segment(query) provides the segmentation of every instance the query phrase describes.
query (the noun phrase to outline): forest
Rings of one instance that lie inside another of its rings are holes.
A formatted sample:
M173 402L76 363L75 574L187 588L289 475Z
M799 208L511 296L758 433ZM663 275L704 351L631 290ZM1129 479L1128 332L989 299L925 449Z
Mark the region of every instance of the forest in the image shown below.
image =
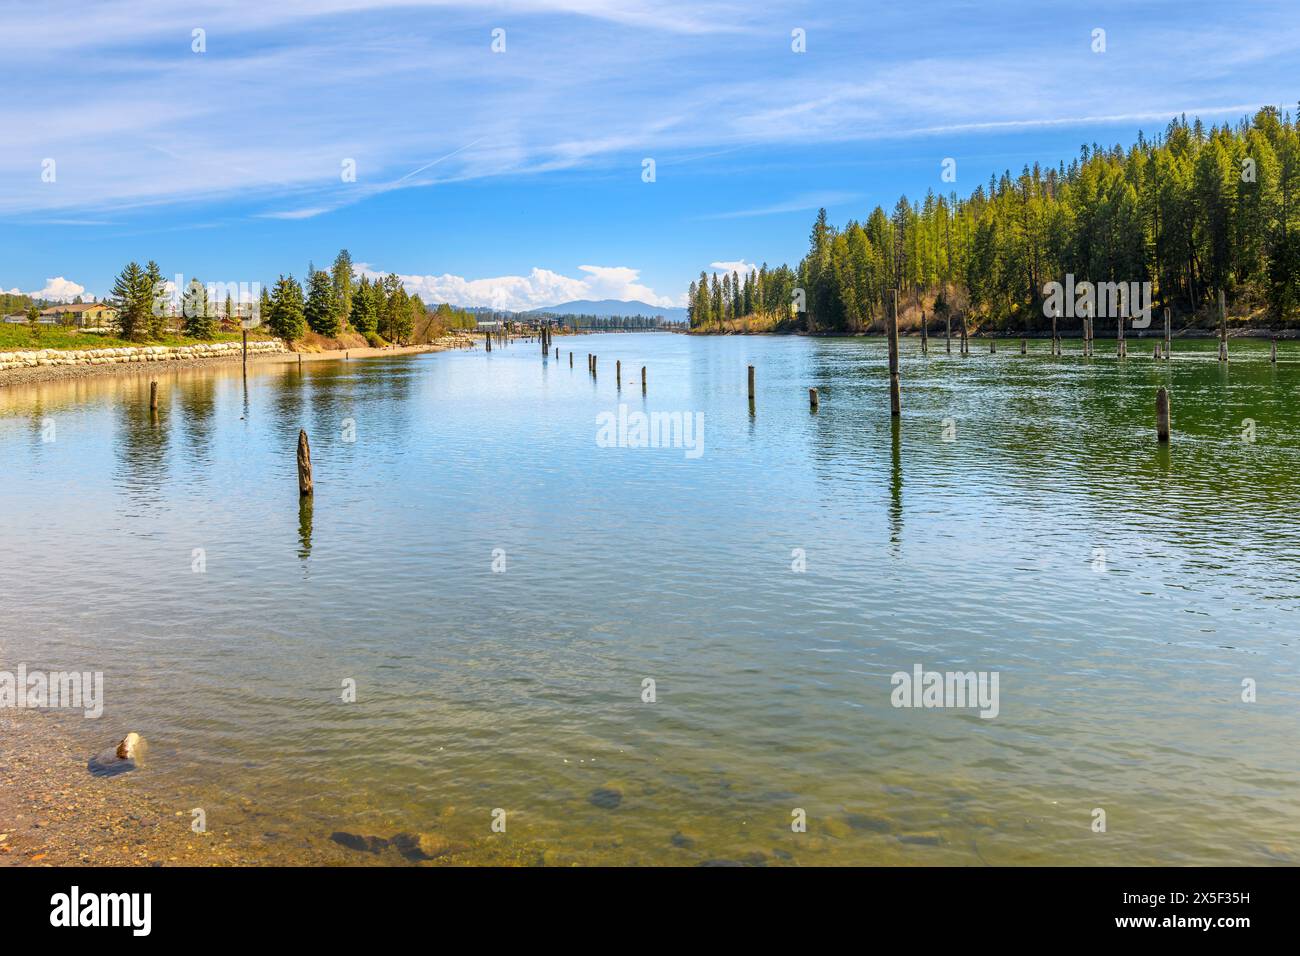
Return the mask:
M793 331L848 334L881 330L892 291L898 290L900 305L942 320L949 316L978 331L1031 334L1049 327L1044 312L1045 284L1072 275L1077 281L1149 283L1156 310L1170 309L1179 328L1217 322L1217 293L1225 292L1233 324L1277 328L1300 325L1300 133L1292 114L1266 107L1235 125L1210 126L1179 116L1154 140L1140 134L1131 147L1085 145L1069 164L1025 166L1017 177L1006 171L965 195L928 193L921 201L900 197L889 214L878 205L864 221L852 220L837 229L822 209L812 227L807 254L797 266L761 267L744 276L702 273L689 289L690 326L699 331ZM1066 334L1080 323L1070 318L1061 325Z

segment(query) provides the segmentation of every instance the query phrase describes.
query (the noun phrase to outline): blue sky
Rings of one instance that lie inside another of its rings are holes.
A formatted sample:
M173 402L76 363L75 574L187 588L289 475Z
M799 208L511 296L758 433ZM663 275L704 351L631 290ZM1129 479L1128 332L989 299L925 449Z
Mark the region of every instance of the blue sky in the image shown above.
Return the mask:
M759 4L582 0L493 3L278 0L260 3L64 2L0 2L9 94L0 105L5 147L0 153L0 290L102 296L125 261L158 259L165 273L225 282L255 282L327 265L342 246L370 270L397 273L428 301L527 309L575 298L640 298L659 305L680 304L692 277L734 263L798 261L819 204L839 223L929 188L967 192L1003 169L1075 157L1081 143L1127 143L1183 112L1221 123L1268 103L1292 109L1299 96L1300 6L1291 0L1245 2L1017 0L929 0ZM939 180L946 157L957 160L957 183ZM791 50L794 29L806 31L806 53ZM193 30L205 30L206 53L193 52ZM1105 29L1106 52L1093 52L1094 29ZM642 182L646 158L655 162L655 182ZM355 161L356 182L344 182L345 161ZM504 52L491 49L497 29L504 30Z

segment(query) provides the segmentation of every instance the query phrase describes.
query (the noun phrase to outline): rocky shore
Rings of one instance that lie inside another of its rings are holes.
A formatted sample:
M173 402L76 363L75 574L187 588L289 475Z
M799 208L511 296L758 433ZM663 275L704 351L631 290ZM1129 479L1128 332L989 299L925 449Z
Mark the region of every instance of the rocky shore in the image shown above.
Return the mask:
M156 367L174 370L208 367L214 363L242 362L242 345L237 342L177 347L155 346L84 350L46 350L0 353L0 388L15 384L86 377L105 374L141 373ZM422 345L292 352L280 340L249 342L249 365L255 365L363 358L438 351L465 345L471 341L465 336L449 336L434 343Z

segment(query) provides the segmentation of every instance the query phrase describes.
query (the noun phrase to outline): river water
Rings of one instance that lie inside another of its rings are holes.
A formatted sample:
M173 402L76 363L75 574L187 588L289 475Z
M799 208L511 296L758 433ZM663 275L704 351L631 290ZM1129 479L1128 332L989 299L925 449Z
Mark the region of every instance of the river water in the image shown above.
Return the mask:
M133 729L149 741L149 763L119 780L207 812L209 825L328 847L331 832L441 831L464 847L463 862L515 859L561 864L1208 864L1300 862L1299 476L1300 352L1288 342L1273 366L1265 343L1233 342L1229 366L1215 362L1215 342L1177 343L1173 362L1153 362L1145 339L1121 362L1103 340L1095 358L1049 356L1047 343L973 344L969 358L902 342L902 422L891 428L882 340L780 337L699 338L658 333L556 338L560 361L533 344L382 359L269 366L146 373L0 388L1 668L103 671L107 704L99 720L58 717L91 756ZM921 670L997 675L996 707L894 707L892 674ZM691 447L621 447L608 422L679 411L694 425ZM294 452L299 427L310 433L316 491L310 508L299 507ZM1153 400L1160 384L1172 392L1174 441L1156 445ZM148 413L148 378L160 381L160 414ZM747 402L746 365L756 367L756 401Z

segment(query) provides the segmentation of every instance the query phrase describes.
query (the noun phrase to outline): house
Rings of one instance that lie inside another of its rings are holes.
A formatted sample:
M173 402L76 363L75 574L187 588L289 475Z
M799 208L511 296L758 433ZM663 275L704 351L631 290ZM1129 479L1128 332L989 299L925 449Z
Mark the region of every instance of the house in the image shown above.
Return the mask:
M79 303L58 305L42 310L41 317L38 321L74 325L78 327L102 327L111 323L117 317L117 310L111 306L104 303Z

